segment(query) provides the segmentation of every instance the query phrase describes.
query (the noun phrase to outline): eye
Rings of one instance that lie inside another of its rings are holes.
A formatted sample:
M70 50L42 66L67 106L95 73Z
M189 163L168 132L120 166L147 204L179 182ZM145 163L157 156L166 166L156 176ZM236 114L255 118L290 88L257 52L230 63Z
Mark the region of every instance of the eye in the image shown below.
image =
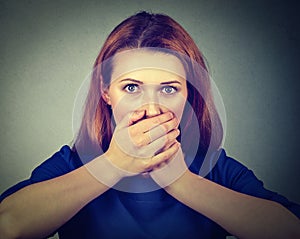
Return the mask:
M131 93L136 93L138 90L138 85L136 84L128 84L123 88L126 92Z
M164 86L161 91L162 91L163 94L169 95L173 94L177 92L177 88L173 86Z

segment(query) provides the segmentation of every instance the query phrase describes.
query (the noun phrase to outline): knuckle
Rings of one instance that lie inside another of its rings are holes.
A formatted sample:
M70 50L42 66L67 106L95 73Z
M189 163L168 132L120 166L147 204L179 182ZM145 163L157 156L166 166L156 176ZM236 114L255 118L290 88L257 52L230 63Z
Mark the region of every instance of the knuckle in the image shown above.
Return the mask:
M134 145L140 148L147 145L148 143L148 141L145 137L145 136L141 137L137 137L134 141Z
M162 145L166 145L170 140L169 141L169 137L170 136L166 135L162 137L160 142Z
M172 133L172 139L175 139L179 136L180 132L179 130L174 130Z
M169 130L168 124L164 124L160 125L160 126L164 132L168 132Z
M152 164L150 160L142 160L142 167L144 171L150 170L152 168Z
M171 134L170 132L167 136L167 142L169 142L173 140L174 140L174 136L173 131Z
M175 119L172 121L172 126L173 128L178 127L176 126L180 123L179 122L177 118L173 118Z
M168 151L167 151L163 154L162 159L162 161L164 161L168 159L169 157Z
M140 138L138 139L135 141L134 140L134 144L136 147L140 147L139 148L143 146L144 144L143 140L141 140Z
M159 116L151 118L151 120L152 124L157 125L155 124L160 124L161 122L161 118L162 117Z
M173 120L175 124L178 124L179 123L179 119L176 117L174 117Z
M130 127L130 130L129 131L131 136L134 136L138 134L139 132L139 131L136 126L134 127Z

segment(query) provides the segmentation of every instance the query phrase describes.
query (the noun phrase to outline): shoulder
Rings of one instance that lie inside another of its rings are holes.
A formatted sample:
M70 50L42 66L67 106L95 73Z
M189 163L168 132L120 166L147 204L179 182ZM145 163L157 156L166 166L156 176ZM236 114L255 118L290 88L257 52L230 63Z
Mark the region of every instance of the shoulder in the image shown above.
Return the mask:
M71 149L68 145L65 145L60 148L60 150L56 152L46 160L33 170L32 174L31 175L31 179L33 182L42 181L52 178L60 176L69 172L81 166L82 164L76 152Z
M218 156L217 161L207 176L207 178L221 185L236 191L240 192L254 196L266 198L273 196L265 190L264 186L263 181L257 178L253 171L243 164L235 159L227 155L226 151L224 149L220 149Z
M244 185L249 183L254 180L261 185L262 181L258 180L255 176L252 170L249 169L244 165L238 161L231 157L227 155L226 150L222 149L215 153L215 156L211 158L209 162L210 166L210 169L206 177L207 178L215 182L224 186L232 189L237 190Z
M225 185L229 187L236 187L239 185L247 183L254 179L258 180L257 179L254 174L252 170L251 170L240 162L233 158L227 155L226 150L222 149L219 154L218 160L211 172L212 172L212 176L217 177L220 182ZM258 183L260 184L263 182L259 181Z

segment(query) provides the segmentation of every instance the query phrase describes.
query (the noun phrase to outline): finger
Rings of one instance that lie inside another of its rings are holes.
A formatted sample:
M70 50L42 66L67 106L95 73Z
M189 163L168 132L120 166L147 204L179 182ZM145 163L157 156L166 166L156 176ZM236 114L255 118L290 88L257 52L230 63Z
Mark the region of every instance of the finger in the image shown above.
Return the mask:
M167 150L168 149L176 143L178 143L180 146L180 144L176 139L174 144L174 141L171 142L166 144L158 153L157 151L157 154ZM170 160L171 159L167 160L162 163L158 165L154 168L153 169L153 170L161 168L165 166Z
M120 128L124 128L129 126L135 123L139 120L143 118L145 114L145 110L141 110L143 111L135 111L127 113L119 123L118 126Z
M155 152L161 151L166 145L174 143L175 140L176 142L176 138L179 136L180 132L178 129L174 129L165 135L161 137L150 143L147 147L152 148L158 150Z
M167 165L167 163L170 161L168 160L154 167L153 170L156 170L162 168Z
M170 132L166 135L152 142L147 145L145 141L140 141L136 143L140 144L136 146L138 146L142 144L143 142L144 150L144 156L147 157L147 155L156 155L160 153L165 150L164 149L165 145L169 144L173 144L180 133L179 132L177 129ZM146 140L145 136L143 139Z
M131 116L129 120L128 125L129 126L137 122L143 118L145 114L145 110L141 110L143 111L135 111Z
M160 153L153 157L152 156L151 163L151 169L156 168L154 167L159 167L160 164L167 163L167 161L173 157L177 152L180 146L180 143L176 142L171 147L164 151Z
M172 130L176 129L178 124L178 120L175 118L172 119L152 129L145 133L146 134L148 134L151 141L150 142L155 140L165 135Z
M174 118L174 116L172 112L167 112L150 118L145 119L139 122L133 126L131 126L135 128L140 132L146 132L152 129L153 128L157 127L157 126L162 124Z
M167 143L161 150L161 152L166 150L171 147L174 143L174 141ZM179 143L176 139L175 142L178 142Z

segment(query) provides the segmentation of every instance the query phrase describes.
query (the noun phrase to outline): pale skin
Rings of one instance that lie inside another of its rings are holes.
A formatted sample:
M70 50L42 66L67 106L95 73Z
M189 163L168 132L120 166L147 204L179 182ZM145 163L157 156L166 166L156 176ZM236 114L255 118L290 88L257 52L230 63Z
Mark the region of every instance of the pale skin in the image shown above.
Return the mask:
M103 96L107 103L112 106L117 126L107 152L90 162L95 165L103 159L108 161L111 172L107 179L113 184L125 177L148 172L158 184L164 182L164 175L168 173L173 174L178 168L171 164L174 157L180 155L176 159L183 170L183 174L174 182L164 187L167 193L191 208L213 220L237 237L242 238L300 238L300 222L295 216L282 206L273 202L245 195L223 187L190 172L185 165L183 155L178 153L182 149L176 139L179 133L177 129L181 115L187 95L186 83L185 79L173 73L147 69L130 72L115 79ZM89 202L107 191L109 187L83 166L63 176L28 186L6 198L0 205L0 234L7 238L42 238L54 231L76 214L83 207ZM136 97L134 101L142 103L139 108L134 107L125 109L122 105L128 97ZM131 138L125 146L118 138L125 130ZM100 166L98 174L103 173ZM138 97L143 98L139 102ZM151 100L147 103L143 100Z

